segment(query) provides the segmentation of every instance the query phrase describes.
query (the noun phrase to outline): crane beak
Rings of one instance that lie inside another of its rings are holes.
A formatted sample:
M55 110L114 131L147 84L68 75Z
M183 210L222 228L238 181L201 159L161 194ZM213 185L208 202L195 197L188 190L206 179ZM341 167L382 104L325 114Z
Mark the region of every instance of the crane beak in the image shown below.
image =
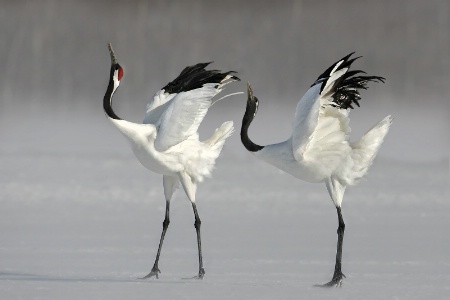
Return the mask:
M254 98L253 91L249 82L247 82L248 99L249 100L253 100Z
M111 43L108 43L108 47L110 54L111 60L111 64L114 65L118 64L118 61L113 50Z

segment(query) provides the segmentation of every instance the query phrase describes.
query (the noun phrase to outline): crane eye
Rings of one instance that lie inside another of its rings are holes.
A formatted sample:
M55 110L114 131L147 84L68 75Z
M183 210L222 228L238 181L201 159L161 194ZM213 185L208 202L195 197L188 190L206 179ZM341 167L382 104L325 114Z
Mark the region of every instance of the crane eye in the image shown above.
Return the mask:
M118 73L118 80L120 81L122 78L124 74L123 68L119 66Z

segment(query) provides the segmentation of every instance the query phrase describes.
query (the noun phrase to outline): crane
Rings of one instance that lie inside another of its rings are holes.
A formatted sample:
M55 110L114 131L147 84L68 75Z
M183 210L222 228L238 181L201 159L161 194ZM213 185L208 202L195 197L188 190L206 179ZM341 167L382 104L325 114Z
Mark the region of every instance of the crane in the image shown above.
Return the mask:
M287 140L279 143L262 146L255 143L248 137L248 129L258 110L259 102L248 82L247 89L248 95L245 113L243 117L241 131L241 140L244 147L258 158L303 181L314 183L324 183L336 208L338 217L338 238L334 273L331 281L320 286L326 287L333 286L341 286L345 276L342 271L342 250L345 227L341 209L344 193L347 186L355 185L367 172L377 154L392 123L392 116L387 116L373 127L359 140L355 142L349 142L349 112L355 105L359 107L360 89L367 89L367 82L384 82L385 78L377 76L366 76L364 72L359 70L349 71L352 63L360 57L352 58L352 52L332 65L318 77L298 103L294 117L292 134Z
M135 123L124 120L117 116L112 107L112 98L124 75L124 71L117 59L111 45L108 44L111 60L111 65L109 81L103 102L104 111L111 122L128 141L134 154L142 165L153 172L163 175L163 183L166 205L162 231L156 258L150 273L143 278L159 277L159 260L165 235L170 222L170 202L175 191L180 183L191 203L194 212L198 251L199 267L198 274L192 278L202 279L205 273L203 262L201 243L201 221L196 204L196 195L197 185L206 177L210 176L216 160L219 156L226 140L234 130L232 121L225 122L214 132L210 138L204 141L199 141L198 129L208 110L213 103L218 100L213 101L214 97L221 92L226 85L239 80L234 71L225 72L204 69L211 63L201 63L184 68L180 75L157 92L147 105L143 124Z

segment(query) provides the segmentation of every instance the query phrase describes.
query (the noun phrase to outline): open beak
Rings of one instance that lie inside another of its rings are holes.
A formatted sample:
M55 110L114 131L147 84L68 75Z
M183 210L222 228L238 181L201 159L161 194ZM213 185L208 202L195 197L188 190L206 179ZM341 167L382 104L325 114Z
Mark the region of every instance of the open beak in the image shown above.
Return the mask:
M249 82L247 82L248 99L249 100L254 100L254 98L253 91Z
M110 54L111 60L111 64L116 65L114 64L118 64L118 61L116 57L115 56L111 43L108 43L108 47Z

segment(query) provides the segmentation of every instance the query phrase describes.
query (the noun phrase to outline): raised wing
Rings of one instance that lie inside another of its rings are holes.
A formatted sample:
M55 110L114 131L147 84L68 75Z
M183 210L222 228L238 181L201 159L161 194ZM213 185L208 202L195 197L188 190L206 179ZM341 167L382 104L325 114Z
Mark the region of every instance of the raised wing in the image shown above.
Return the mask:
M146 111L145 116L143 122L145 124L153 124L158 126L160 122L160 118L169 105L171 100L177 95L175 94L171 94L167 93L163 90L159 90L154 96L146 106Z
M233 71L221 73L217 70L204 70L211 62L206 63L199 63L195 65L184 68L180 75L157 92L147 105L143 123L159 125L161 116L170 104L172 99L178 94L182 92L186 92L203 87L204 84L211 83L221 84L224 85L225 77L226 77L232 81L239 80L236 76L231 75Z
M164 151L196 134L199 126L212 103L213 97L219 93L226 84L240 79L233 75L233 71L222 73L217 70L207 70L203 69L210 63L202 63L190 67L186 67L176 79L165 86L161 91L159 98L154 97L152 109L147 113L145 121L151 121L159 127L157 138L155 141L155 148L159 151Z
M164 151L173 146L187 139L196 133L200 124L205 116L211 104L211 100L219 91L215 88L216 84L208 84L201 88L187 92L181 92L175 96L162 114L157 137L155 141L155 149L159 151Z
M291 137L294 156L298 160L320 155L327 157L334 161L333 155L341 155L348 146L347 140L350 129L348 125L348 108L353 108L352 104L354 103L359 106L358 102L361 98L358 89L367 89L366 84L370 81L377 81L384 82L384 78L376 76L355 76L365 72L359 71L349 71L350 66L357 58L350 59L351 53L338 61L331 66L323 73L318 78L297 105L294 121L293 132Z

